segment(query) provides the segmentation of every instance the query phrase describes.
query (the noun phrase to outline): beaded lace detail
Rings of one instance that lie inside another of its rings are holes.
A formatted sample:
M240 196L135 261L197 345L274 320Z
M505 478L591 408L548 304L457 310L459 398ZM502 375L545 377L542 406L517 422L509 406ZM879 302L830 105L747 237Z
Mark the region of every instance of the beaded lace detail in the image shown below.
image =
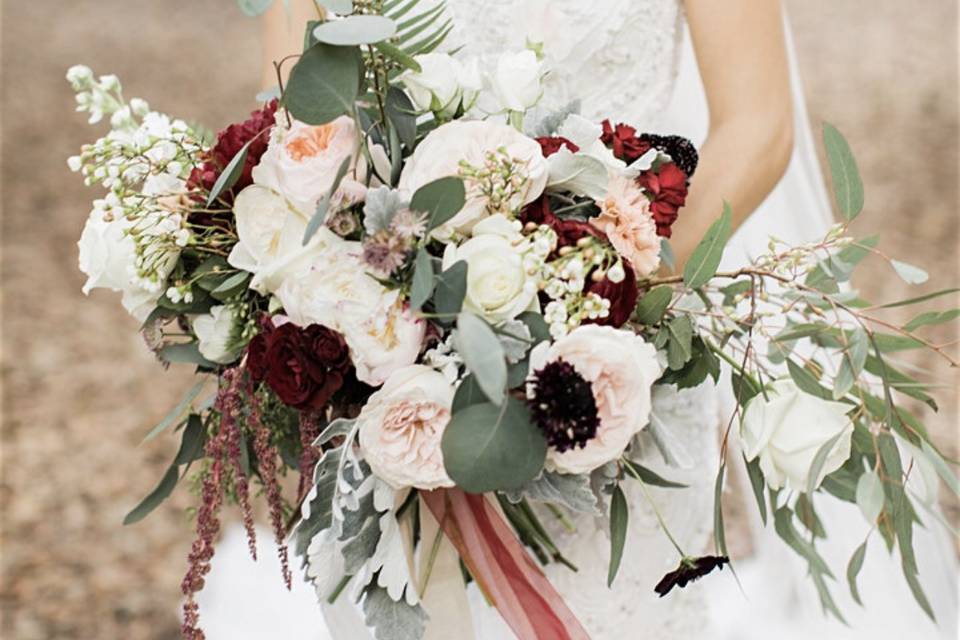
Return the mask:
M466 46L465 51L476 54L495 54L507 48L521 48L528 41L542 43L551 73L546 82L543 104L548 107L560 108L577 99L581 100L581 115L596 120L607 118L623 120L643 130L656 128L661 113L669 101L678 69L682 28L682 8L679 0L448 0L448 8L456 26L449 42Z

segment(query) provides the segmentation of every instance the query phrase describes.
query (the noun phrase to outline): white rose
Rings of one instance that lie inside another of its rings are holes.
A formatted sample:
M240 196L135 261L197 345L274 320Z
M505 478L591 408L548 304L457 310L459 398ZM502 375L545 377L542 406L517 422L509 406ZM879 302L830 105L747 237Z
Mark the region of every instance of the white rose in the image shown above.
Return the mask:
M209 361L227 365L237 359L238 349L231 349L233 331L236 320L235 314L229 307L222 305L212 306L209 313L195 317L192 322L192 327L198 339L200 354Z
M514 318L526 310L538 310L537 291L537 277L529 275L524 265L522 250L523 238L506 218L500 215L495 215L477 224L472 238L459 246L448 244L443 257L444 270L460 260L467 262L467 286L463 307L480 315L495 324Z
M847 415L851 406L838 402L824 400L803 392L790 379L775 382L767 393L769 400L759 393L746 406L741 427L741 435L747 460L759 459L759 464L768 485L775 489L788 485L792 490L805 491L810 481L811 468L816 454L826 443L839 436L814 483L817 488L825 476L840 468L850 455L853 426Z
M541 99L543 91L542 82L543 68L535 53L529 49L517 52L509 52L501 54L496 61L494 70L489 79L492 91L501 109L505 111L523 112L532 107Z
M482 121L455 121L443 125L428 134L408 160L400 177L399 188L410 194L426 184L443 177L460 175L462 161L476 168L483 167L489 153L503 149L516 163L525 180L524 184L513 196L508 204L514 211L537 199L542 193L548 177L547 165L539 144L507 125ZM456 233L468 233L477 222L489 214L489 199L473 181L467 180L467 202L457 215L433 232L438 239L447 240Z
M480 89L480 80L475 60L465 65L448 54L440 53L431 53L416 56L415 59L421 68L421 72L407 71L400 78L415 106L422 111L432 111L447 119L452 118L462 106L464 111L471 107Z
M278 126L273 130L268 148L252 172L254 182L274 190L283 196L299 211L308 216L312 216L320 199L329 193L338 170L346 159L351 158L351 167L337 191L355 200L361 200L365 189L361 183L362 177L357 175L357 159L359 155L359 135L353 119L347 116L342 116L326 124L315 127L295 120L289 128Z
M345 242L325 226L320 227L305 247L302 243L308 220L302 213L290 205L285 198L268 188L252 184L238 194L234 203L234 210L238 240L228 258L229 265L254 274L250 287L261 293L271 293L277 290L287 277L309 268L316 256L340 247Z
M450 419L454 388L440 373L425 365L413 365L396 371L387 379L383 387L371 396L358 417L358 439L364 457L374 474L396 489L411 487L428 490L454 486L444 468L441 447L442 435Z
M145 320L164 291L162 286L147 288L136 276L136 252L134 242L127 232L130 223L121 217L110 219L105 216L105 212L96 209L90 214L78 243L79 253L79 269L88 276L82 290L85 295L95 288L103 288L123 293L122 304L129 313L140 321Z
M552 448L548 449L546 467L565 473L586 473L620 457L634 436L647 425L652 404L651 391L653 384L661 376L662 368L655 348L633 332L600 325L582 325L552 344L542 343L532 350L530 356L530 370L533 375L548 363L560 359L572 365L579 374L591 384L600 422L596 435L584 447L571 449L561 453Z
M299 325L321 324L342 334L350 349L358 379L374 386L382 384L392 372L413 363L419 354L425 334L425 322L415 317L406 309L398 291L387 289L367 274L360 256L360 243L341 241L341 248L317 256L310 269L284 281L276 293L290 319Z

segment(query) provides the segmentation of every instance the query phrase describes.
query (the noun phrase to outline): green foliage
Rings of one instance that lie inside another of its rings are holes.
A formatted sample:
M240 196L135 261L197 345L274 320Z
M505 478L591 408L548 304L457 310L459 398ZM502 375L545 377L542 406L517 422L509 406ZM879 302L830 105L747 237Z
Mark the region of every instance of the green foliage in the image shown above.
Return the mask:
M538 428L531 422L529 413L523 402L508 396L499 406L489 403L474 404L454 413L442 436L442 449L444 464L448 475L460 488L472 493L515 490L523 487L541 472L546 455L546 440Z
M767 524L767 507L764 493L765 481L760 467L758 457L751 461L747 461L746 457L742 457L747 470L751 486L764 526Z
M339 167L329 191L320 199L315 212L309 221L305 229L302 242L303 246L307 245L326 219L328 210L333 196L347 173L353 158L347 157L343 161Z
M507 379L507 367L502 345L493 330L483 319L469 312L461 312L457 320L457 330L453 341L467 368L475 377L479 386L492 403L499 406L503 401L505 395Z
M856 603L862 606L863 604L860 597L856 581L858 575L863 565L867 548L867 541L864 541L857 549L854 553L848 565L846 574L851 595Z
M429 299L433 292L434 282L433 261L430 255L425 248L421 248L416 255L414 263L414 271L413 280L410 293L409 302L412 309L419 310L425 302Z
M639 301L635 312L634 319L637 323L648 326L656 325L661 321L673 297L674 292L672 287L664 285L652 289L645 294Z
M466 197L464 184L462 179L450 176L438 179L421 187L413 194L410 205L411 210L428 213L428 231L432 230L453 218L464 206Z
M437 276L433 299L434 309L436 313L442 316L455 316L461 313L466 291L466 282L468 267L467 263L461 260L453 264Z
M296 119L311 125L325 124L340 116L353 113L360 88L362 63L358 48L334 46L318 42L306 50L292 70L283 97L283 103Z
M678 489L687 488L687 485L671 481L664 478L650 469L638 463L622 458L621 463L630 470L629 475L648 485L664 488L674 488Z
M206 205L208 208L212 206L220 196L224 192L229 190L237 181L242 174L243 168L249 148L256 137L246 142L229 162L220 174L214 184L207 198Z
M398 602L392 599L385 588L378 585L375 579L364 590L365 595L362 604L365 616L364 621L367 626L373 629L374 635L377 640L409 640L415 638L422 638L426 629L427 614L419 604L410 606L403 597Z
M846 221L851 221L862 211L864 203L864 194L862 181L854 157L847 141L834 126L828 123L823 124L823 140L826 153L831 172L835 197L841 213Z
M394 36L397 31L397 25L393 20L379 15L351 15L339 20L323 22L315 27L312 33L316 41L330 45L339 46L354 46L375 44L386 40Z
M150 441L179 420L189 408L192 403L199 395L208 381L207 377L201 377L187 392L178 404L155 426L150 431L144 438L141 444L143 444Z
M611 550L607 581L608 587L612 586L620 566L624 549L628 524L628 508L625 496L618 484L614 488L611 502L610 515L610 530Z
M729 203L725 202L723 212L720 218L712 224L704 237L695 249L684 268L683 275L684 283L691 289L699 288L708 283L715 274L720 264L725 246L730 236L732 225L732 210Z

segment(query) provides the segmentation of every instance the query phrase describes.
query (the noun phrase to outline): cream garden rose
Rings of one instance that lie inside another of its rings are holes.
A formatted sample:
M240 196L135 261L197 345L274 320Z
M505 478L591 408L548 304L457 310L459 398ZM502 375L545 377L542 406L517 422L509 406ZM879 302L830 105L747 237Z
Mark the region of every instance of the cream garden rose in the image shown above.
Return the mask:
M231 266L252 273L251 288L261 293L271 293L277 290L288 277L309 268L316 256L335 250L345 242L325 226L320 227L305 247L302 242L309 219L278 193L264 186L250 185L237 195L234 205L238 242L229 254L228 261Z
M542 81L544 73L543 65L532 50L523 50L514 52L507 52L498 56L489 78L490 87L501 110L511 112L524 112L537 104L543 93Z
M618 458L624 452L634 435L647 426L652 405L651 392L654 382L661 376L662 368L655 348L633 332L597 325L582 325L550 345L544 342L533 349L530 355L530 372L541 370L548 363L561 359L573 366L580 375L591 384L600 421L596 436L583 447L571 449L561 453L551 448L547 455L546 467L564 473L579 474L588 472Z
M467 286L463 307L482 316L494 324L514 318L526 310L538 310L536 274L530 274L524 264L525 240L519 232L519 222L508 220L500 214L485 219L474 227L473 237L460 245L448 244L443 257L444 270L461 260L467 262Z
M358 437L361 450L373 473L396 489L411 487L427 490L455 486L445 471L441 448L441 438L450 419L454 388L440 372L423 365L412 365L393 372L380 390L372 395L358 417Z
M427 135L407 161L399 181L399 189L409 194L439 178L462 175L461 162L477 169L482 168L488 160L488 154L502 152L514 162L516 173L514 179L518 184L505 206L516 211L541 196L547 181L548 169L539 144L507 125L483 121L458 121L442 125ZM467 202L458 214L434 231L434 236L445 241L458 234L468 235L476 223L493 213L489 197L484 194L479 181L467 179Z
M252 173L254 183L270 188L288 200L293 207L306 216L312 216L320 199L329 193L339 169L345 160L350 159L350 167L338 190L342 197L358 201L362 200L365 190L358 173L359 135L354 120L347 116L342 116L327 124L315 126L296 121L288 128L278 125L274 130L267 150Z
M407 308L398 291L387 289L368 274L360 256L362 249L359 243L340 240L339 245L333 250L317 254L308 269L284 281L275 294L282 304L288 317L299 325L320 324L341 333L349 347L359 380L378 387L395 371L413 363L419 355L426 331L426 323L412 314Z
M767 399L761 394L752 398L745 410L740 432L746 458L751 461L758 458L767 485L775 490L785 486L794 490L805 491L810 483L814 459L821 448L833 439L839 437L831 449L818 475L813 481L813 487L819 487L825 476L840 468L850 456L853 425L847 414L852 407L843 403L825 400L803 392L791 380L779 380L767 392Z
M410 70L399 76L416 108L422 111L432 111L447 119L451 118L461 109L465 112L472 107L482 86L477 60L462 62L447 53L431 53L414 56L421 68L420 72Z

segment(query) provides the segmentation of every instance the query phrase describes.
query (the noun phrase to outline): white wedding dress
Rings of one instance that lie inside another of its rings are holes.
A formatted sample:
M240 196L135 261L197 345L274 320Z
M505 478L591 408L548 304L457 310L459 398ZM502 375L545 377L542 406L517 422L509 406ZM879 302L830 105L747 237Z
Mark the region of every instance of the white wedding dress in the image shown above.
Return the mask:
M690 48L685 45L681 0L447 0L456 27L450 43L472 54L494 54L523 46L526 41L542 42L550 69L543 104L558 109L579 98L581 114L591 119L628 122L642 131L682 134L699 144L705 136L707 110ZM579 571L575 573L557 564L546 568L547 574L594 639L653 638L660 640L777 637L787 623L804 638L803 628L818 629L817 623L779 615L792 603L786 597L766 598L767 615L760 615L740 593L727 570L660 600L652 589L659 579L678 565L679 557L660 529L649 503L633 481L624 483L630 507L628 537L620 572L611 590L605 586L609 554L608 524L600 518L577 518L575 535L552 526L558 546ZM662 426L656 447L648 436L641 461L667 478L690 486L684 490L651 489L652 498L674 536L689 555L709 552L713 518L713 487L717 472L722 395L710 384L682 392L659 388L655 397L655 413ZM255 568L247 557L242 532L234 528L221 544L200 602L202 623L212 640L278 638L326 639L330 637L309 588L300 583L286 598L268 549L260 550L268 565ZM821 236L830 223L830 211L802 103L797 93L797 147L788 177L734 237L724 257L729 265L742 264L765 249L770 233L788 241L801 242ZM804 603L816 598L800 564L784 558L789 552L768 541L775 534L757 532L759 550L777 549L755 559L758 569L773 563L783 572L775 579L754 571L747 586L763 593L768 579L804 591ZM515 637L474 589L471 600L477 640L507 640ZM892 591L898 616L921 620L905 588ZM887 581L898 579L896 563L879 556ZM332 626L343 627L336 610L324 611ZM345 634L351 640L371 638L358 628ZM877 635L822 635L826 638L884 638ZM844 525L833 523L832 532L843 539ZM808 606L804 614L820 619L821 614ZM918 549L925 534L918 532ZM849 544L851 552L862 537ZM884 609L870 613L883 617Z

